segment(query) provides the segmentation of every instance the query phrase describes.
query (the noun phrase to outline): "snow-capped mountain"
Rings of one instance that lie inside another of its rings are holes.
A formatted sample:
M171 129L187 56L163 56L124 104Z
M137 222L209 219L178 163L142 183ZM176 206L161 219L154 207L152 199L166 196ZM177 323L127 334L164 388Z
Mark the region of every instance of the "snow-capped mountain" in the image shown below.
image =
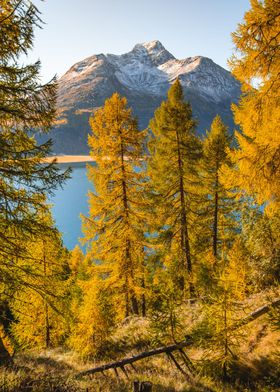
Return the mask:
M147 127L149 121L153 116L154 111L166 97L170 86L178 77L184 89L185 98L191 102L194 114L199 120L198 130L202 132L209 127L215 115L220 114L225 122L231 127L233 126L230 105L238 100L240 93L240 85L231 74L208 58L199 56L179 60L166 50L159 41L152 41L137 45L128 53L122 55L104 54L94 55L72 66L59 81L58 105L60 114L60 118L52 134L54 141L54 150L58 153L84 153L88 151L87 144L87 134L90 130L88 123L88 118L95 108L102 106L105 99L111 96L116 91L127 97L129 105L133 108L134 114L138 116L140 128Z

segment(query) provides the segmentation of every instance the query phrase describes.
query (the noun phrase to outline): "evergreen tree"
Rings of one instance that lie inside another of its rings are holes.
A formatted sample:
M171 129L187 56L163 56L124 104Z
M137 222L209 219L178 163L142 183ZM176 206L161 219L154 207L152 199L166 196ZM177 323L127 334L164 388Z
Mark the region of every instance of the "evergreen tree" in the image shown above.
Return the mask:
M168 93L168 99L156 110L154 119L150 123L150 127L154 136L149 143L150 157L148 164L148 171L151 181L151 186L153 193L155 212L153 217L154 227L158 232L158 241L162 246L162 255L169 266L174 272L174 278L182 289L189 285L190 296L194 296L193 269L191 243L193 215L196 202L195 197L198 178L197 165L201 155L201 144L195 133L195 127L196 123L192 117L192 112L190 104L184 101L183 90L178 79L172 86Z
M268 203L277 208L279 202L280 182L280 136L278 130L280 119L279 91L280 87L279 69L280 65L280 29L279 0L251 0L251 9L245 13L243 24L239 24L237 30L233 35L233 40L237 53L232 58L230 62L233 74L241 81L244 93L239 104L234 106L234 115L236 124L240 126L241 132L236 132L239 148L232 154L236 168L232 173L228 172L232 183L247 191L251 195L256 196L258 203Z
M133 314L140 314L140 304L145 284L144 248L145 216L143 209L146 203L144 190L146 180L142 160L144 148L145 133L138 130L136 120L132 117L131 110L126 107L127 103L125 98L121 98L118 94L114 94L111 98L106 100L104 107L96 111L90 122L93 134L89 136L89 145L91 149L91 154L96 162L96 166L89 166L89 179L95 184L95 192L89 193L89 201L90 207L89 218L83 217L83 228L88 246L88 256L101 265L97 269L102 276L105 284L114 288L115 303L118 308L117 314L120 318Z
M56 85L54 80L44 85L40 84L39 80L40 62L29 65L19 65L20 56L25 55L32 46L34 35L34 27L40 25L39 10L29 1L0 1L0 266L1 302L16 287L27 285L30 269L19 265L17 261L28 256L28 241L53 229L41 219L47 209L45 202L46 193L53 190L63 182L67 175L58 173L58 168L53 163L45 165L44 159L50 152L51 142L37 146L34 136L36 131L47 132L52 125L55 115ZM0 357L5 359L6 355L0 348Z
M51 126L55 116L56 85L54 81L42 86L39 82L40 63L24 66L20 66L17 61L20 55L25 54L32 46L34 25L40 24L39 12L31 2L23 1L1 2L0 31L0 154L0 173L1 177L0 186L0 257L6 260L24 254L26 241L29 236L37 235L51 228L42 222L40 211L46 211L45 200L46 192L53 190L64 181L65 175L59 174L58 169L54 164L44 164L44 157L50 154L51 142L38 146L34 138L34 129L46 132ZM2 277L9 265L5 262L5 268L1 272ZM16 270L9 274L16 276ZM23 241L17 241L18 237Z

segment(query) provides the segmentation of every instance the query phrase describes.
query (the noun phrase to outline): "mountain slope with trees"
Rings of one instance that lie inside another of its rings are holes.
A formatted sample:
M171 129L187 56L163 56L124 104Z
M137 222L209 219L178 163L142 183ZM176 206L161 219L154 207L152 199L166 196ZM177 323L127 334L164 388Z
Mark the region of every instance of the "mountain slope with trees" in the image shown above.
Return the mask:
M89 128L89 148L96 162L87 172L96 189L89 193L89 214L83 217L84 252L77 246L71 253L65 249L51 216L47 195L63 184L69 173L60 173L54 162L45 162L51 143L37 144L34 136L38 130L48 132L55 118L55 82L42 87L38 82L39 64L21 67L17 61L19 54L28 52L33 43L33 29L40 21L37 8L29 1L0 2L0 147L0 383L4 391L81 391L87 389L97 391L130 391L133 377L143 381L141 388L152 388L156 391L234 391L279 392L280 292L279 136L275 122L279 114L277 93L279 61L280 14L276 11L279 0L251 1L251 7L233 37L239 52L232 60L233 70L242 81L243 95L234 108L235 119L241 129L232 136L220 115L215 117L203 136L198 132L191 105L184 95L183 80L177 75L167 92L167 98L158 105L147 131L140 131L126 98L115 92L98 110L93 107ZM178 61L156 42L136 47L132 64L139 57L157 68L169 62L169 73L174 75L173 63ZM111 56L109 61L122 66L117 76L128 88L139 84L138 73L133 74L126 58ZM148 89L152 80L146 74L141 89ZM204 85L204 92L210 100L211 85ZM152 94L157 93L159 85L153 83ZM70 72L85 72L86 65ZM99 371L114 369L114 375ZM95 374L90 382L82 377ZM184 64L189 71L193 60ZM220 96L217 90L211 100ZM139 392L139 382L133 386ZM167 356L154 358L154 354Z

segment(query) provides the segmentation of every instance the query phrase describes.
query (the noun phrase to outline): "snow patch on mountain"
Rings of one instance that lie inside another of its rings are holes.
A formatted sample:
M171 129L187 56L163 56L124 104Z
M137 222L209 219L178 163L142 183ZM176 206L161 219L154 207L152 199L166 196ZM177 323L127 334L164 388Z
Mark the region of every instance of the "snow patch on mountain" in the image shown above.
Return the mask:
M119 56L110 54L106 56L108 61L115 69L114 73L119 82L129 89L156 95L161 95L168 84L179 78L183 85L191 89L196 89L213 100L220 101L231 96L234 89L238 88L238 84L229 72L216 64L210 59L201 56L191 57L181 60L176 59L173 55L168 52L159 41L152 41L136 45L131 52Z
M122 85L135 93L143 93L156 96L160 96L166 93L170 85L178 78L181 82L183 86L200 94L214 101L219 102L229 98L239 89L239 84L228 71L217 65L210 59L201 56L191 57L181 60L176 59L171 53L170 54L158 40L138 44L129 52L121 55L103 54L92 56L74 65L61 79L61 84L68 88L75 87L80 84L88 83L99 78L114 78Z
M97 69L104 65L104 64L107 60L106 61L106 56L102 54L98 55L95 55L88 58L72 66L61 79L70 81L75 78L81 78L93 72Z

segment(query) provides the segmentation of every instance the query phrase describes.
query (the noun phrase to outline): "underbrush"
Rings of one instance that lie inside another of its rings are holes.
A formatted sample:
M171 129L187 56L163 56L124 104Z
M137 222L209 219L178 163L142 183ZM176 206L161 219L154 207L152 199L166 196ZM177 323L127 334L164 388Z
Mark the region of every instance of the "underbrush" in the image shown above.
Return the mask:
M136 364L136 370L127 368L127 377L119 371L117 377L111 369L103 374L97 374L93 377L87 376L80 378L75 376L80 370L90 368L97 365L97 363L83 363L68 353L49 352L45 353L31 354L15 358L16 368L2 369L0 373L0 390L7 392L33 391L38 392L80 392L84 391L93 392L124 392L132 391L132 385L135 380L152 382L154 392L204 392L208 391L219 392L237 392L241 391L268 392L275 392L280 390L280 375L279 356L273 355L268 358L259 357L249 361L243 358L232 365L232 376L225 382L220 374L218 364L208 361L196 365L197 374L185 376L179 372L169 360L163 356L140 362Z
M14 366L6 369L0 367L0 390L6 392L23 392L28 391L41 392L125 392L132 391L132 384L135 380L152 382L153 387L152 392L212 392L275 392L280 390L280 332L272 328L268 316L263 316L241 329L242 338L236 348L236 355L229 365L227 379L225 380L215 349L205 339L205 344L201 345L194 340L194 344L185 350L193 364L195 371L191 373L182 365L187 374L182 374L168 357L163 354L136 362L133 367L126 366L127 374L118 369L118 374L111 370L91 376L77 377L79 372L93 368L101 364L133 355L152 348L156 345L153 335L152 321L147 318L138 317L126 319L109 339L102 361L93 358L86 360L80 358L76 353L60 348L40 352L35 350L17 353L14 357ZM189 308L185 307L182 311L186 334L195 336L195 332L201 321L201 308L198 303ZM256 295L248 300L246 314L264 304L266 300L263 295ZM176 357L180 362L180 357L177 352Z
M134 380L149 381L153 384L153 392L204 392L208 391L219 392L275 392L280 390L280 353L276 351L266 356L267 346L267 340L258 344L258 355L244 353L231 365L229 379L225 382L220 371L219 364L210 359L194 359L195 355L203 357L199 351L194 348L190 351L196 371L193 375L188 372L187 377L179 372L171 361L163 355L137 362L134 369L127 367L127 376L119 370L117 375L111 370L92 376L76 377L79 372L98 366L101 362L83 362L75 354L58 349L45 352L31 352L23 354L19 354L14 358L16 367L0 370L0 390L7 392L23 392L27 391L42 392L80 392L84 391L93 392L127 392L132 391L132 384ZM278 343L274 341L270 346L271 350Z

